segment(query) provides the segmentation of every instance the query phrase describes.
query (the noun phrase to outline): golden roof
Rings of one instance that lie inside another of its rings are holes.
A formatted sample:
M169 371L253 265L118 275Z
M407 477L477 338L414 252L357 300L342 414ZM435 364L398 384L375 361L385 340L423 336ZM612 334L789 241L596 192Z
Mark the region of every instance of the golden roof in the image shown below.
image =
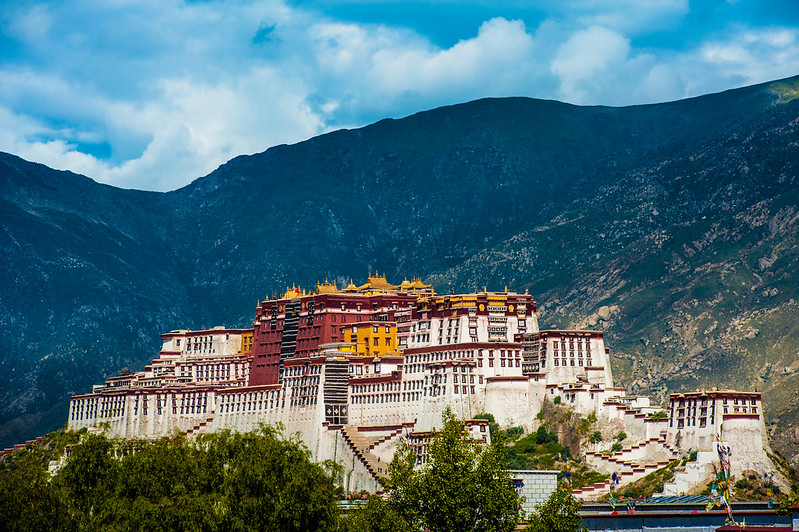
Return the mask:
M410 286L414 289L427 289L431 288L432 285L428 285L423 283L419 277L413 279Z
M305 294L299 287L293 285L291 288L287 287L286 291L282 299L289 299L298 298Z
M376 290L380 291L389 290L395 290L400 287L387 282L385 274L380 275L376 272L374 276L370 275L369 274L367 283L358 287L358 291L367 291Z
M354 292L358 291L358 287L353 283L352 279L350 279L350 282L347 287L342 290L345 292Z
M317 283L316 288L316 294L322 294L337 293L338 291L335 280L331 285L326 278L324 283Z

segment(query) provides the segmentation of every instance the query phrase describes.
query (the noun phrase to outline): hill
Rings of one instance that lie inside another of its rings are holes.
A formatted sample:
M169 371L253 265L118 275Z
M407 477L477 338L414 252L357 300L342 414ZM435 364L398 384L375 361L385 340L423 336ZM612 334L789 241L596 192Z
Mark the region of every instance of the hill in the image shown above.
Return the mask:
M616 360L616 378L636 392L655 393L705 386L762 389L773 407L778 448L791 455L799 453L799 402L792 392L797 388L797 225L799 102L792 100L799 78L670 103L622 108L584 107L524 98L486 99L317 137L304 142L234 159L182 189L164 194L122 190L6 155L0 156L0 252L7 267L0 274L0 374L8 377L0 398L0 446L58 427L65 421L68 393L81 392L124 367L139 368L157 352L159 333L175 328L249 325L256 300L295 281L307 286L326 277L343 283L377 269L394 279L419 274L443 291L483 287L529 289L540 303L543 327L591 326L605 329Z

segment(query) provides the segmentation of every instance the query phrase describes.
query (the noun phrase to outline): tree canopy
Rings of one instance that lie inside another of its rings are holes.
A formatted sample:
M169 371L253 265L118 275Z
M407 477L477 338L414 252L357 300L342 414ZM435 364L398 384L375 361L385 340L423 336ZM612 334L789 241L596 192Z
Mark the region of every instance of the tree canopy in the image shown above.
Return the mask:
M49 482L46 470L39 464L26 463L0 467L0 530L137 530L160 531L175 530L226 531L263 530L290 531L335 530L338 524L337 488L335 483L338 467L331 463L316 464L312 461L310 451L298 440L284 437L278 429L263 426L257 431L243 434L224 431L188 439L183 435L148 442L141 440L112 440L100 435L84 434L81 442L71 446L67 463Z
M347 520L348 529L368 532L418 530L426 529L431 532L460 531L509 531L515 529L519 516L519 502L513 489L508 470L504 445L494 439L488 446L471 438L465 425L447 408L443 415L443 429L428 440L427 463L417 468L416 457L409 446L398 449L390 466L388 478L384 480L384 496L371 496L365 507L352 513Z

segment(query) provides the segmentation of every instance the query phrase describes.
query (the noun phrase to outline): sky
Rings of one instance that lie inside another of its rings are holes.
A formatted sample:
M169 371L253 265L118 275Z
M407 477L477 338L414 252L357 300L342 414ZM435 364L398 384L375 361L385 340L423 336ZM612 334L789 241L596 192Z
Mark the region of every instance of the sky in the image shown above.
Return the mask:
M525 96L579 104L621 106L671 101L792 76L799 73L799 3L794 0L583 0L497 1L241 0L90 0L52 1L0 0L0 149L55 168L73 171L118 187L162 191L178 189L238 155L261 152L274 145L295 143L335 129L360 127L376 121L486 97Z

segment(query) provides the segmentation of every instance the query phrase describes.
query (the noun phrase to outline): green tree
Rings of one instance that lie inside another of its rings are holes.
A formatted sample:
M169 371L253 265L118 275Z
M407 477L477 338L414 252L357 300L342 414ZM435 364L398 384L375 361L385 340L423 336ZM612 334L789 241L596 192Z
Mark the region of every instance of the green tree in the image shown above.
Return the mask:
M58 490L54 489L50 484L47 471L39 465L27 460L24 464L17 464L12 468L3 468L0 472L0 530L27 531L68 531L75 530L76 524L68 512L66 503Z
M488 446L473 440L462 422L447 408L443 415L443 429L428 441L428 462L417 468L415 456L409 448L399 448L389 468L389 477L384 481L385 497L372 496L364 509L353 512L345 526L349 530L359 529L371 532L394 530L427 530L431 532L466 531L513 531L518 521L519 505L508 473L505 446L495 440Z
M339 532L415 532L419 529L414 529L408 521L407 517L399 513L399 506L396 501L389 501L377 495L372 495L364 506L354 511L343 519L339 527Z
M181 530L214 530L220 520L215 512L221 500L213 486L203 483L204 472L201 466L201 452L182 434L169 438L162 438L151 443L136 440L122 442L117 447L117 454L122 455L113 501L109 501L101 517L103 524L115 530L143 530L158 531Z
M258 431L244 434L224 432L204 436L198 441L206 450L208 472L212 485L221 482L221 492L227 505L223 525L224 530L253 530L308 531L334 529L338 520L338 507L336 503L336 479L340 472L340 467L329 461L319 465L311 460L311 453L299 440L283 438L281 430L262 425Z
M108 503L112 499L119 472L119 463L113 456L114 442L103 435L87 434L81 443L72 447L68 460L54 480L54 487L60 490L69 501L71 517L85 530L100 529L101 515L107 507Z
M585 529L581 527L582 519L580 515L581 503L566 489L559 488L538 508L538 512L529 516L529 524L525 532L577 532Z
M74 446L67 463L53 481L57 496L62 496L74 525L59 527L63 529L130 531L213 530L237 531L242 530L307 531L336 529L338 517L335 480L338 469L333 463L317 464L312 461L310 451L298 440L284 438L281 430L263 425L258 431L244 434L225 432L203 435L190 442L184 435L147 442L138 440L114 441L101 436L87 436L82 443ZM51 526L37 526L41 530L59 528Z

